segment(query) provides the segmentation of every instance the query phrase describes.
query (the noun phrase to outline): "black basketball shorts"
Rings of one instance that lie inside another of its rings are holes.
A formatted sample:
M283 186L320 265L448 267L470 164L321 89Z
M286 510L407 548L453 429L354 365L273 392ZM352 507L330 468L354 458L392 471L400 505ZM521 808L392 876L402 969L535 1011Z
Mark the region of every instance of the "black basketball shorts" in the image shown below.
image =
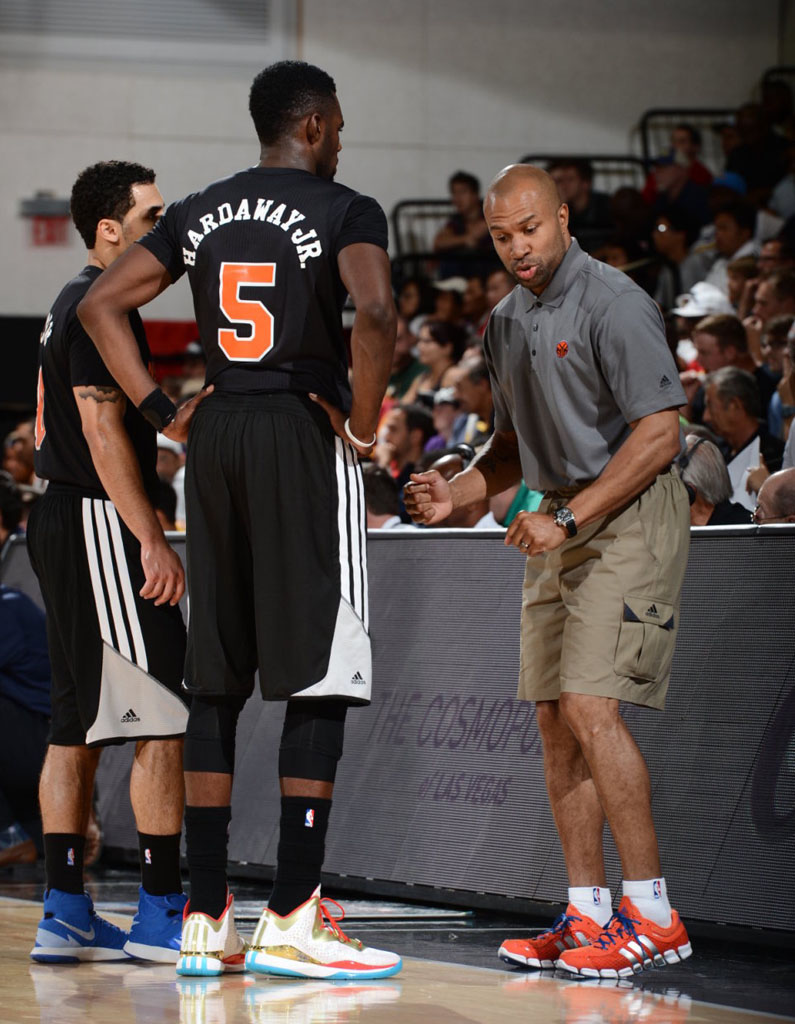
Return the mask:
M52 676L52 715L49 742L56 745L103 745L133 740L176 737L185 733L189 699L182 687L186 638L184 625L179 607L159 606L138 596L145 580L140 557L140 544L119 517L112 502L63 492L53 485L32 508L27 531L28 554L40 584L47 617L47 633Z
M199 407L191 424L186 471L187 554L190 607L185 678L189 693L251 695L259 668L261 693L266 701L305 697L343 699L352 704L369 704L371 685L371 651L368 630L365 509L362 479L355 449L335 435L324 412L306 396L283 392L234 396L212 393Z

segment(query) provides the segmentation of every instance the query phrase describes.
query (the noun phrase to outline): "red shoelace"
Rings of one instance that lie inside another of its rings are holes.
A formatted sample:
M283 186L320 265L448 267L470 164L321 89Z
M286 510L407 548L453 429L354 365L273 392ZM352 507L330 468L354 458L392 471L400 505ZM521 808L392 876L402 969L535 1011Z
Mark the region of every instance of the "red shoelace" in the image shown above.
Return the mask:
M324 927L333 932L341 941L346 942L352 941L343 931L340 926L340 922L344 920L345 914L344 908L334 899L327 897L323 897L320 901L319 906ZM326 904L332 904L339 912L339 916L334 915L327 909Z

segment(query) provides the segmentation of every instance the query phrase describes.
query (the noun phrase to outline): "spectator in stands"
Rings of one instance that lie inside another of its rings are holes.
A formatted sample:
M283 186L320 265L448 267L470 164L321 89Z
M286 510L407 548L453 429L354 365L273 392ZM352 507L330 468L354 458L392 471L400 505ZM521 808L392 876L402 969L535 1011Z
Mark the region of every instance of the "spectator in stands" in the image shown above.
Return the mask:
M741 320L748 316L752 307L759 273L757 261L751 255L728 262L727 267L728 299L731 305Z
M424 452L438 451L453 444L452 438L454 425L459 415L458 403L454 386L440 389L435 393L432 414L435 434L425 445Z
M177 503L177 494L173 486L160 476L158 483L158 488L155 506L155 512L162 528L165 531L177 531L176 519Z
M567 205L569 210L569 230L584 250L590 252L604 244L615 231L615 225L612 213L609 195L593 189L593 168L589 160L578 159L561 159L550 162L546 169L555 182L561 201Z
M726 462L733 490L733 500L752 510L755 504L746 487L749 472L760 464L760 454L771 473L781 468L784 445L781 440L770 435L765 424L760 421L760 407L759 388L752 374L732 366L725 366L707 376L705 383L705 408L704 421L724 442Z
M459 275L433 282L434 300L434 305L432 313L427 319L450 323L463 323L463 313L464 295L467 285L466 277Z
M707 185L695 183L689 176L688 165L675 153L658 158L655 162L654 175L657 192L652 206L655 216L670 216L675 213L700 227L710 220Z
M667 155L674 158L678 163L687 168L689 179L697 185L708 186L712 180L712 174L709 170L698 158L702 145L702 137L700 131L691 124L682 122L676 125L672 130L670 138L670 149ZM657 195L657 184L655 174L650 173L644 185L643 198L648 204L653 205Z
M399 315L397 319L397 334L391 372L386 393L386 398L402 401L413 380L423 372L423 366L413 353L418 340L410 329L409 324L405 317Z
M34 465L35 437L35 419L20 421L5 440L3 469L9 473L19 485L32 488L38 492L43 491L44 486L35 474Z
M758 390L757 395L760 406L760 415L767 416L767 408L776 386L765 370L756 364L749 352L746 331L740 320L735 316L722 314L707 317L697 323L692 336L699 363L708 374L727 367L743 370L755 378ZM694 394L691 400L689 420L694 423L703 422L705 394L703 390ZM683 385L689 398L688 386Z
M386 469L369 461L362 467L367 529L396 529L411 530L416 528L411 524L404 524L400 518L400 501L398 488L394 479Z
M773 394L768 405L767 420L768 429L773 436L784 439L786 434L783 403L779 390L785 374L785 366L788 362L789 333L795 321L795 317L786 315L771 318L765 325L761 334L760 354L763 367L776 386L776 390Z
M772 273L779 271L795 269L795 247L784 235L766 240L762 245L757 260L758 269L760 277L766 277Z
M614 236L623 239L633 241L643 246L649 244L653 217L650 207L644 202L641 192L637 189L625 186L616 190L610 200L611 215L615 225Z
M690 291L693 286L704 279L709 269L709 261L703 253L690 250L699 234L699 226L679 210L673 209L667 214L656 217L652 233L652 242L655 249L664 260L654 297L664 310L672 309L677 296Z
M698 372L701 368L692 339L693 332L698 322L707 316L723 313L734 315L734 311L727 297L718 289L703 282L698 282L689 292L677 297L677 303L671 312L674 319L679 340L676 351L677 360L687 368L686 372L692 376L681 380L687 394L691 394L700 382L700 377Z
M476 275L468 278L465 290L463 294L462 309L461 309L464 325L468 327L473 334L482 337L484 331L487 324L490 311L486 297L484 277Z
M761 349L761 338L766 325L772 318L795 315L795 271L785 270L774 272L759 281L755 289L754 302L750 315L743 320L750 352L758 362L762 362Z
M754 207L746 201L739 201L727 206L716 214L714 219L715 235L715 245L718 255L705 280L728 294L727 268L729 263L744 256L757 256L757 246L754 240L754 234L757 213Z
M408 322L411 332L416 334L422 322L433 310L435 294L429 281L422 277L413 277L405 280L401 286L397 298L397 305L398 313Z
M200 379L203 387L206 369L206 359L201 344L198 340L192 340L186 347L183 358L183 377L187 380Z
M474 254L481 254L487 264L496 262L493 246L483 214L483 206L478 178L468 172L458 171L448 180L448 188L455 213L437 233L433 243L433 252L442 253L447 257L459 255L466 258L457 260L445 258L440 267L440 277L476 273L484 269L482 260L472 260Z
M731 500L733 490L724 458L719 448L706 437L690 433L686 438L687 450L678 460L680 473L687 489L690 502L690 526L749 525L750 521L749 511L746 507Z
M410 404L416 401L418 395L423 392L434 392L440 388L452 386L455 382L454 368L463 353L467 340L466 329L456 324L433 320L425 322L420 329L417 347L419 360L425 370L414 379L405 393L404 402Z
M753 511L753 521L758 525L777 523L795 523L795 468L787 468L770 475L760 488L756 505Z
M452 434L452 444L465 443L477 447L484 443L493 432L494 426L494 408L489 371L484 356L463 360L459 367L461 372L455 385L455 393L461 413L457 419Z
M761 105L754 103L746 103L738 109L735 119L741 143L728 154L725 170L741 174L747 185L749 198L759 206L765 205L777 183L782 179L788 170L787 153L787 141L773 132L766 120Z
M778 135L790 141L795 141L795 108L792 91L788 82L782 79L772 79L764 78L762 85L761 105L764 118L771 129Z
M433 416L425 407L418 404L410 404L396 407L389 411L383 420L374 454L377 464L389 470L395 480L401 496L401 519L406 522L410 522L402 503L402 491L422 454L425 446L434 433Z
M507 296L515 288L515 282L509 273L503 268L493 270L487 277L485 285L487 304L490 313L501 299Z
M38 780L46 748L50 709L50 668L47 652L45 616L27 596L16 590L0 585L0 866L34 861L41 844L41 826L38 799ZM22 512L22 501L18 486L6 472L0 476L0 549L17 530Z
M172 487L176 494L176 504L175 521L178 529L184 530L185 526L184 484L185 464L185 457L183 445L168 438L163 433L157 433L157 458L156 469L158 477Z

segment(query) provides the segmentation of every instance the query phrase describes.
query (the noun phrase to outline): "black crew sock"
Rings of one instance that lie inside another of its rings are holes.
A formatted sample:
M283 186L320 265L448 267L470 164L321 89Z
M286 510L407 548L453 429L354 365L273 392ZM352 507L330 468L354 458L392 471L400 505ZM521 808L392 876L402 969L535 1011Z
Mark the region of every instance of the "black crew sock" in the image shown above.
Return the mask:
M73 894L82 894L84 890L83 872L85 837L79 834L63 833L45 833L43 837L44 843L46 884L48 889L54 889Z
M138 838L141 872L141 884L146 892L154 896L162 896L182 892L182 885L179 862L181 833L170 835L152 835L138 832Z
M190 881L190 912L201 912L218 919L226 906L227 896L227 852L229 824L231 820L231 806L211 807L185 806L185 825L187 853Z
M268 904L270 910L281 916L286 916L309 898L319 883L325 851L325 840L332 800L312 797L282 797L279 841L275 882Z

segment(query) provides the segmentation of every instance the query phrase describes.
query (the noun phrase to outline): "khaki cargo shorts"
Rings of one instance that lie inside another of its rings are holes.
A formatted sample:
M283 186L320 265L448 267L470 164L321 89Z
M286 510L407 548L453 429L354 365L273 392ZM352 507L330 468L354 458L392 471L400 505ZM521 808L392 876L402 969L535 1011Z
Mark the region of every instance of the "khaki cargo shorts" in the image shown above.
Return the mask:
M678 626L680 595L687 562L690 526L688 497L677 471L665 471L629 506L585 527L555 551L527 559L522 608L519 700L557 700L563 691L615 698L659 709L663 709ZM537 511L550 512L566 504L573 494L547 493Z

